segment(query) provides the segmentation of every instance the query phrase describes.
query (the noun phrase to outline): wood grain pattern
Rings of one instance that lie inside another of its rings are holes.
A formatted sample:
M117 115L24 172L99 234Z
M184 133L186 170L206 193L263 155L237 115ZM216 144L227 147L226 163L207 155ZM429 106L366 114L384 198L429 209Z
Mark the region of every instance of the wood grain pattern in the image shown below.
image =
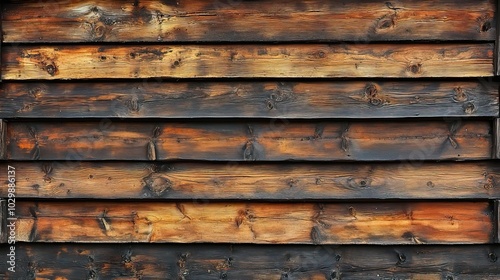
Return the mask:
M380 122L321 122L278 120L271 120L267 122L216 121L210 122L129 122L119 121L113 122L106 118L100 122L10 122L7 131L8 159L15 160L163 160L186 159L224 161L317 160L408 160L412 161L450 159L490 159L492 155L492 141L491 124L487 121L472 121Z
M428 163L417 161L395 163L341 163L337 164L317 163L182 163L110 162L10 162L16 168L18 179L16 193L17 198L52 199L131 199L196 200L201 202L213 199L248 200L361 199L500 199L500 167L494 162ZM0 197L7 197L7 188L0 188ZM0 170L6 170L6 164L0 164Z
M421 1L393 1L389 2L368 0L352 2L322 1L239 1L164 1L142 0L138 2L121 0L117 1L68 0L46 1L31 0L25 1L11 1L6 1L3 16L3 30L5 42L95 42L99 41L112 42L160 41L173 42L184 42L201 41L205 42L280 41L364 41L419 40L470 40L493 41L495 36L495 0L462 1L442 0L425 3ZM44 28L36 28L42 21Z
M204 118L208 117L225 118L300 118L304 119L321 118L405 118L428 117L498 117L499 113L498 90L499 84L493 81L482 79L465 81L376 81L372 80L360 81L271 81L235 82L231 81L181 82L156 81L99 83L64 83L60 82L38 83L20 83L6 82L1 85L0 104L0 118L37 118L41 116L45 118L101 118L116 117L129 118Z
M209 203L191 202L111 202L105 203L93 201L71 202L51 202L47 201L35 202L22 201L17 203L16 237L19 242L160 242L188 243L194 242L310 244L473 244L493 242L493 208L488 202L447 202L361 203L305 203L213 202Z
M500 267L497 262L500 251L499 245L466 245L444 246L435 245L403 246L361 246L261 245L185 244L66 244L21 243L17 246L18 270L15 274L7 272L7 262L0 262L0 276L9 279L23 275L25 279L77 279L87 275L93 275L97 279L198 279L202 280L223 279L315 279L321 280L360 279L493 279L500 277ZM6 246L0 246L0 250L7 251Z
M150 45L146 46L134 45L121 46L117 45L104 45L98 46L88 45L34 46L30 45L14 46L5 46L3 53L2 76L4 80L61 79L145 78L161 77L166 78L306 78L351 77L410 77L480 77L493 75L493 60L494 44L400 44L396 45L380 44L332 44L244 45Z

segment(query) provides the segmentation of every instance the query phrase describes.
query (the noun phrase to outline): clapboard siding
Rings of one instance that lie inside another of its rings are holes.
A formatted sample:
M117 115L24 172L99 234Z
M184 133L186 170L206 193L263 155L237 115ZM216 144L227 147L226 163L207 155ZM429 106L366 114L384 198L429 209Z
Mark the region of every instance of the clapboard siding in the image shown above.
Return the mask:
M493 206L486 202L403 202L367 203L309 203L209 202L112 202L87 201L79 202L35 202L24 201L18 202L16 235L18 241L37 242L169 242L185 243L194 242L308 244L464 244L490 243L494 241L493 222Z
M496 162L492 162L430 163L418 161L409 161L393 163L267 163L198 163L106 162L60 162L10 162L16 169L18 179L16 193L18 199L34 198L39 199L118 199L193 200L206 203L213 199L250 200L291 200L302 201L308 199L323 200L340 199L500 199L500 168ZM0 192L0 197L7 197L7 190L2 188ZM6 164L0 164L0 170L6 170Z
M64 79L133 78L149 78L153 77L174 78L328 78L397 77L401 78L432 77L480 77L493 75L493 60L494 44L484 43L482 44L305 44L213 45L84 45L62 45L52 46L26 45L18 46L6 45L3 49L2 76L3 80Z
M203 118L207 117L226 118L300 118L304 119L325 118L408 118L435 117L497 117L499 113L498 90L500 84L486 79L472 79L455 81L437 81L433 80L405 81L370 80L358 81L297 81L291 80L267 81L154 81L108 82L104 83L86 82L63 83L59 82L31 83L7 82L2 84L0 96L0 118L78 118Z
M0 278L10 279L337 279L496 279L500 276L499 255L500 141L498 60L499 33L498 0L379 1L261 0L172 1L134 0L95 1L91 0L5 0L0 8L2 32L0 78L0 170L16 167L16 273L8 272L5 258L14 244L0 244ZM0 243L5 243L7 181L0 175Z
M71 1L67 0L49 1L8 1L4 4L3 21L4 42L10 43L19 42L134 42L138 41L153 42L163 41L168 42L209 42L274 41L326 41L465 40L492 41L495 37L495 0L468 1L439 0L428 3L393 1L389 2L368 0L352 2L324 1L234 1L155 1L151 0L131 1L97 1L87 0ZM36 27L43 21L43 28Z
M488 159L492 158L492 140L491 123L487 121L469 121L463 120L444 121L374 122L300 121L279 120L244 122L219 121L207 122L134 122L112 121L108 119L97 122L9 122L7 129L7 158L14 160L167 160L184 159L226 161L326 160L399 160Z
M6 124L4 120L0 119L0 160L2 160L5 158L6 154L6 142L5 144L6 138Z
M271 245L214 245L198 244L194 245L152 244L71 244L42 244L20 244L17 252L19 259L18 274L9 274L6 268L6 262L0 262L0 276L16 276L23 275L25 279L77 279L91 275L97 279L208 279L314 279L323 280L356 279L494 279L500 274L498 262L500 247L496 245L475 245L441 246L420 245L416 246L319 246L289 245L285 246ZM7 251L7 246L1 246L0 250Z

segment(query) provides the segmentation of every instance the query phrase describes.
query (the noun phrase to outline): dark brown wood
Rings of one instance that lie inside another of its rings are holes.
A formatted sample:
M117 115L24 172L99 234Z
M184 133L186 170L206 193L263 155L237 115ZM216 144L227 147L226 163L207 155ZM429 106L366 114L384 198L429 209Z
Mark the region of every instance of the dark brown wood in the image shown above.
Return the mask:
M3 198L0 198L0 243L7 243L8 237L7 226L6 228L7 222L7 200ZM2 195L2 197L6 197L6 195ZM3 186L2 185L2 190L4 190Z
M123 78L267 78L331 78L390 77L401 78L442 77L481 77L494 75L493 62L494 43L482 44L308 44L295 44L205 45L59 45L41 46L35 45L13 46L5 46L3 51L2 76L4 80L30 80L45 79L49 80Z
M368 0L352 2L331 1L327 3L319 0L309 1L224 1L163 1L143 0L139 2L119 0L120 1L62 0L41 2L37 0L19 1L6 1L3 14L4 42L78 42L85 41L128 42L145 41L150 42L167 41L183 42L192 41L216 42L225 41L231 42L252 41L342 41L443 40L470 40L493 41L495 36L495 0L462 1L442 0L425 3L421 1L393 1L389 2ZM36 28L41 22L45 28Z
M500 199L500 166L495 162L426 163L418 161L409 161L394 163L247 163L177 163L115 162L63 162L10 162L16 167L18 179L16 191L17 198L52 199L66 198L79 199L173 199L205 201L216 199L247 200L298 200L313 199L317 200L342 199ZM0 187L0 197L7 197L7 190ZM0 164L0 170L6 170L6 164Z
M6 122L2 119L0 119L0 160L3 159L5 159L6 155Z
M272 245L174 244L38 244L22 243L17 246L18 263L16 273L7 273L7 262L0 262L0 275L7 279L17 279L21 276L25 279L78 279L92 275L94 279L201 279L310 279L325 280L348 279L498 279L500 275L499 259L500 251L499 245L478 245L434 246L426 245L404 246L328 246L294 245L280 246ZM0 246L1 252L6 252L6 246Z
M99 202L95 201L65 202L51 202L47 201L33 202L23 201L17 203L16 237L19 242L149 242L155 243L170 242L178 243L207 242L273 244L415 244L477 244L494 242L493 223L493 206L487 202L445 202L317 203L201 202L197 201L161 202Z
M122 117L131 118L192 118L196 117L239 118L301 118L305 119L320 118L402 118L425 117L499 117L498 86L497 82L482 82L477 80L444 82L440 81L378 81L374 80L358 81L303 81L297 82L284 80L268 82L257 81L249 82L166 82L151 81L100 83L3 83L0 98L0 118L73 118L77 117L94 118Z
M496 76L500 76L500 30L499 28L500 24L500 20L497 19L496 23L497 27L496 33L495 52L496 57L495 62L495 72ZM496 9L497 11L496 15L498 16L500 13L500 4L498 0L494 2L496 2Z
M494 121L493 125L495 136L494 134L495 139L494 156L496 159L500 159L500 118L495 118Z
M500 243L500 200L495 200L494 205L494 212L496 216L496 224L493 226L495 226L496 234L496 243Z
M406 122L331 122L275 120L255 122L227 121L199 122L134 122L112 121L106 119L99 122L10 122L7 131L8 159L15 160L163 160L186 159L222 161L327 160L407 160L411 161L451 159L490 159L492 155L492 140L491 123L487 121L473 121L455 120L451 122L446 121Z

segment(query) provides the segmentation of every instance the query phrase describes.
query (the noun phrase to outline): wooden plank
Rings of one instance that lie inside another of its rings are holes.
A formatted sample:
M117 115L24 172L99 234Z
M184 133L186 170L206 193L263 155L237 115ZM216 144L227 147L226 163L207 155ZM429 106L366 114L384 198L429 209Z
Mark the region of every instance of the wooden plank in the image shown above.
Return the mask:
M496 225L495 223L496 229L496 243L500 243L500 200L496 200L495 203L494 208L495 206L494 210L496 217Z
M490 159L492 155L492 140L491 123L487 121L469 121L383 122L336 122L328 121L322 122L278 120L246 122L237 121L189 122L113 122L108 119L100 122L95 121L83 122L10 122L7 130L8 159L15 160L165 160L184 159L226 161L313 160L408 160L412 161L450 159Z
M18 260L16 273L8 273L6 262L0 262L0 275L7 279L12 279L21 275L26 275L25 279L77 279L87 275L93 275L95 279L213 279L319 279L324 280L347 279L492 279L500 277L500 267L497 260L500 253L500 247L496 245L477 245L433 246L429 245L401 246L365 246L259 245L189 244L55 244L32 243L20 243L17 247ZM0 250L7 251L4 245Z
M480 77L493 75L493 61L494 43L479 44L341 44L329 45L325 44L251 45L151 45L146 46L134 45L81 45L41 46L35 45L5 46L3 54L2 75L4 80L61 79L145 78L159 77L165 78L291 78L366 77Z
M174 199L203 201L214 199L249 200L361 199L500 199L500 167L494 162L429 163L415 162L383 163L270 163L181 163L155 164L143 162L10 162L16 167L18 179L15 195L20 198L49 199L65 198L80 199ZM7 188L0 188L0 197L7 197ZM5 171L6 165L0 164L0 169Z
M84 41L127 42L146 41L191 42L195 41L212 42L228 41L232 42L251 41L369 41L414 40L470 40L493 41L495 36L495 0L462 1L442 0L425 3L418 1L396 1L388 2L367 0L352 2L342 2L334 1L327 3L319 0L290 2L285 0L273 1L180 1L160 2L151 0L131 1L112 1L72 0L44 1L32 0L28 1L6 1L3 14L4 42L79 42ZM41 22L44 26L43 30L35 27Z
M7 200L3 198L0 198L0 244L5 243L7 243L8 237L7 226L6 228L7 222L7 216L8 218L7 211ZM2 197L7 197L7 195L2 195ZM3 185L2 188L3 190Z
M494 134L495 139L494 156L496 159L500 159L500 118L495 118L493 124L494 130L495 136Z
M182 243L197 242L307 244L474 244L493 242L493 209L489 202L437 202L333 203L305 203L213 202L209 203L191 202L99 202L93 201L69 202L37 202L19 201L16 228L17 240L21 242L149 242L156 243L167 242Z
M6 122L2 119L0 119L0 160L3 159L5 159L6 155L6 128L7 130Z
M496 76L499 76L500 74L500 44L500 29L497 27L500 26L500 20L497 20L496 41L495 46L495 50L496 58L495 62ZM500 2L499 4L497 0L497 15L499 15L500 13Z
M198 117L235 118L300 118L304 119L321 118L402 118L425 117L499 117L498 89L500 85L496 82L462 81L372 81L295 81L246 82L221 81L213 82L166 82L148 81L138 82L88 83L84 82L76 83L3 83L0 98L0 118L73 118L77 117L94 118L122 117L131 118L191 118Z

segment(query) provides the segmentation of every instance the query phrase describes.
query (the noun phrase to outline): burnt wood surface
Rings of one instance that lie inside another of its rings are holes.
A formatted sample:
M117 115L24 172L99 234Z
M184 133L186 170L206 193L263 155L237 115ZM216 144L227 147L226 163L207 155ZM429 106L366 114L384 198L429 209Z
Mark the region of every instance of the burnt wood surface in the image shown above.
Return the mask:
M305 119L324 118L405 118L440 117L497 117L499 113L498 90L500 84L483 78L467 80L447 81L424 80L414 81L367 80L361 81L295 81L289 80L267 81L159 81L152 80L124 82L78 82L64 83L58 82L30 83L6 82L1 85L0 104L0 118L94 118L202 118L206 117L221 118L301 118Z
M302 279L327 280L350 279L423 279L430 280L453 279L498 279L500 268L498 257L500 253L500 245L475 245L433 246L429 245L407 246L366 246L262 245L186 244L62 244L22 243L17 245L18 265L16 273L8 273L5 260L0 262L0 275L6 279L169 279L212 279L216 280L225 279ZM0 246L2 252L7 251L7 246ZM6 257L2 254L0 261Z
M220 199L243 200L294 200L302 201L306 199L325 200L338 199L500 199L500 168L496 162L489 162L432 163L417 161L408 161L392 163L227 163L183 163L179 162L167 163L139 162L77 162L59 161L57 162L10 162L16 169L17 178L16 195L18 199L122 199L191 200L201 202ZM0 197L7 197L7 188L0 188ZM0 170L7 170L7 164L0 164Z
M153 122L128 122L105 119L100 121L70 122L9 122L7 129L7 159L18 160L170 160L181 159L226 161L316 160L320 161L337 160L379 161L388 160L441 160L445 159L472 160L492 158L492 140L491 123L487 121L450 120L393 122L371 121L357 122L319 121L300 121L278 120L243 122L239 121Z
M2 119L0 119L0 160L4 159L6 155L6 122Z
M387 202L383 203L371 202L312 203L254 202L206 202L200 201L156 202L149 201L135 202L70 201L42 201L38 202L17 201L16 237L19 242L139 242L160 243L164 242L185 243L216 242L221 243L296 244L478 244L494 242L494 206L488 202Z
M171 78L359 78L368 77L391 78L450 77L481 77L494 75L493 62L494 43L472 44L428 44L307 44L195 45L56 45L5 45L2 52L2 76L4 80L31 80L44 79L48 80L126 78L152 78L156 77Z
M442 0L429 2L415 1L393 1L389 2L368 0L349 2L327 1L245 1L200 1L155 1L151 0L131 1L100 1L84 0L72 1L68 0L46 1L31 0L25 1L10 0L5 2L3 14L3 32L4 41L9 43L20 42L40 43L51 42L162 42L184 42L303 41L358 41L365 42L402 40L406 41L423 40L464 40L493 41L495 37L495 0L462 1Z

